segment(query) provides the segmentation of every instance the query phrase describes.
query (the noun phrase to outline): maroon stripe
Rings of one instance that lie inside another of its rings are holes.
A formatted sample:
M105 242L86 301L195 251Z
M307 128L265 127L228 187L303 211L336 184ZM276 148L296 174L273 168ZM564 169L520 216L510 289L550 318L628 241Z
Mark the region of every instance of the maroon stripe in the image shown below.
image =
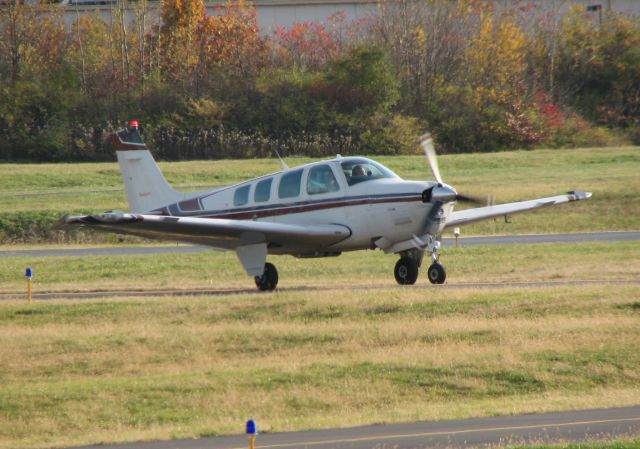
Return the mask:
M244 219L250 219L284 215L314 211L319 210L350 206L402 202L413 202L422 200L421 194L414 197L388 198L372 200L373 199L366 199L346 201L340 201L324 203L319 203L289 207L284 207L275 209L224 214L218 215L212 215L201 217L202 218Z

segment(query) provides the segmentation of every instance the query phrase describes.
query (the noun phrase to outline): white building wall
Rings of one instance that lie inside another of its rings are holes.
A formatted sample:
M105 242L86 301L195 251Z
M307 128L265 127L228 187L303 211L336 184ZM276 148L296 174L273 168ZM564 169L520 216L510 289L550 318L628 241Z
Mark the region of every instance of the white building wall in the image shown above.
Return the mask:
M328 17L339 12L345 13L345 21L359 20L378 13L378 0L255 0L259 26L264 33L270 33L278 27L283 27L287 28L296 23L308 21L317 22L327 22ZM640 17L640 0L497 0L497 4L507 7L532 5L539 10L547 9L565 12L573 5L577 4L585 6L601 5L604 11L610 9L615 11ZM78 4L65 6L65 23L70 26L76 19L78 14L91 13L97 14L105 20L110 20L112 5L98 5ZM149 4L149 18L147 22L150 26L158 21L159 11L160 6L159 1L154 1ZM225 4L225 0L207 1L207 8L210 14L215 14L216 7ZM70 0L78 2L85 2L114 1L116 0Z

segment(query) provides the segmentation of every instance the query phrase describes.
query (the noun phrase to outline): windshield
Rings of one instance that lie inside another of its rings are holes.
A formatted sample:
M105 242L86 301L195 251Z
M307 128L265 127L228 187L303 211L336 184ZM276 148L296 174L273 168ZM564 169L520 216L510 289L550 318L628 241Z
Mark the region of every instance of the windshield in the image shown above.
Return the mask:
M376 179L391 178L397 178L397 175L385 167L378 163L368 159L362 158L358 158L354 159L350 159L341 163L342 170L349 186L362 182Z

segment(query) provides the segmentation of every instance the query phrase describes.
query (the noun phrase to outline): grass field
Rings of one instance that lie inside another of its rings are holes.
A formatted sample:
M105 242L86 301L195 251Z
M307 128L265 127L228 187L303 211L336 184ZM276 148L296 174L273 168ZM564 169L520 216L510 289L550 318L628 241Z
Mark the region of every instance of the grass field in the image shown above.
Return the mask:
M369 423L451 418L637 404L640 399L640 363L637 288L571 288L525 290L449 291L393 288L332 295L321 292L292 292L258 296L170 298L154 300L56 301L31 305L9 301L0 304L0 444L4 447L33 447L239 433L247 416L256 418L265 432Z
M148 439L187 438L240 432L247 417L257 418L263 432L427 419L458 418L640 404L640 294L637 285L472 289L431 288L423 276L416 287L397 287L391 273L397 257L369 250L328 259L300 260L289 257L272 258L279 270L281 292L220 297L130 298L79 301L65 300L40 302L0 301L0 448L35 448ZM608 229L640 229L640 149L630 148L518 152L440 157L444 179L466 194L495 194L497 202L551 195L574 189L593 190L593 200L514 217L511 226L499 220L467 227L463 234L590 231ZM24 266L35 268L34 291L175 288L252 288L252 280L245 275L234 254L208 253L117 257L0 257L0 293L24 291ZM640 280L640 242L607 243L512 245L444 249L441 260L448 270L448 283L537 281L541 280ZM6 215L48 210L59 214L83 210L127 209L116 164L4 165L0 165L0 203ZM229 184L279 168L277 160L196 162L161 164L169 180L181 187ZM423 179L431 177L422 157L378 158L406 179ZM636 449L638 440L588 445L588 449ZM336 289L303 290L304 286ZM48 195L19 196L37 191ZM289 160L291 166L308 160Z
M640 229L640 203L637 199L640 192L640 148L634 147L565 150L545 150L441 156L439 160L445 181L453 185L461 192L482 196L493 195L497 203L549 196L572 190L585 190L594 192L593 198L587 202L567 205L514 217L510 226L499 219L469 226L462 232L470 234L566 232ZM89 164L0 164L0 207L4 214L21 213L32 211L51 211L52 216L68 213L113 210L128 210L117 163L93 163ZM247 161L243 160L179 162L160 164L168 180L178 188L187 191L230 184L280 169L278 161L273 159ZM405 179L428 179L432 177L423 156L376 157ZM293 166L311 161L304 158L291 158L288 163Z
M396 287L390 271L396 259L373 251L320 260L277 259L283 286L349 285L355 288L326 291L285 290L271 294L151 299L126 298L88 301L0 302L0 447L29 448L147 439L204 436L241 432L245 418L256 417L264 431L274 431L387 422L468 417L635 404L640 403L640 293L637 286L586 286L473 290L437 289L421 286ZM640 241L605 244L503 246L450 249L443 255L452 282L487 280L502 282L530 279L638 279L640 275ZM251 284L232 254L209 254L109 257L99 259L42 257L32 261L36 269L36 290L168 287L245 287ZM23 289L22 269L27 259L2 258L0 291ZM5 273L19 271L17 278Z
M76 291L102 289L206 288L253 288L253 280L246 275L234 253L217 253L212 251L202 253L96 257L33 257L25 256L0 258L0 291L9 292L24 291L24 268L31 265L35 272L34 291ZM640 242L625 242L570 244L509 245L488 247L445 248L440 257L447 270L449 282L492 282L538 280L591 280L640 279ZM297 259L287 256L268 258L277 266L280 276L279 288L286 288L306 286L313 287L335 286L394 287L393 269L397 255L386 255L379 251L344 253L338 258L318 259ZM426 277L422 277L418 282L427 283Z

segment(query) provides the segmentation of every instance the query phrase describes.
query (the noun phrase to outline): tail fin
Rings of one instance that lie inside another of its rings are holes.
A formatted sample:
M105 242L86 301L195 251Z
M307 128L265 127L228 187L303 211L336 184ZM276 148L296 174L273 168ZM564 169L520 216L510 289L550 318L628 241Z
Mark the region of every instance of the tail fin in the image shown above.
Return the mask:
M173 189L168 183L164 177L149 150L143 142L138 130L137 122L132 122L130 129L122 129L111 136L112 143L116 149L117 158L119 163L125 186L130 212L135 213L141 213L148 212L166 205L182 200L184 195Z

